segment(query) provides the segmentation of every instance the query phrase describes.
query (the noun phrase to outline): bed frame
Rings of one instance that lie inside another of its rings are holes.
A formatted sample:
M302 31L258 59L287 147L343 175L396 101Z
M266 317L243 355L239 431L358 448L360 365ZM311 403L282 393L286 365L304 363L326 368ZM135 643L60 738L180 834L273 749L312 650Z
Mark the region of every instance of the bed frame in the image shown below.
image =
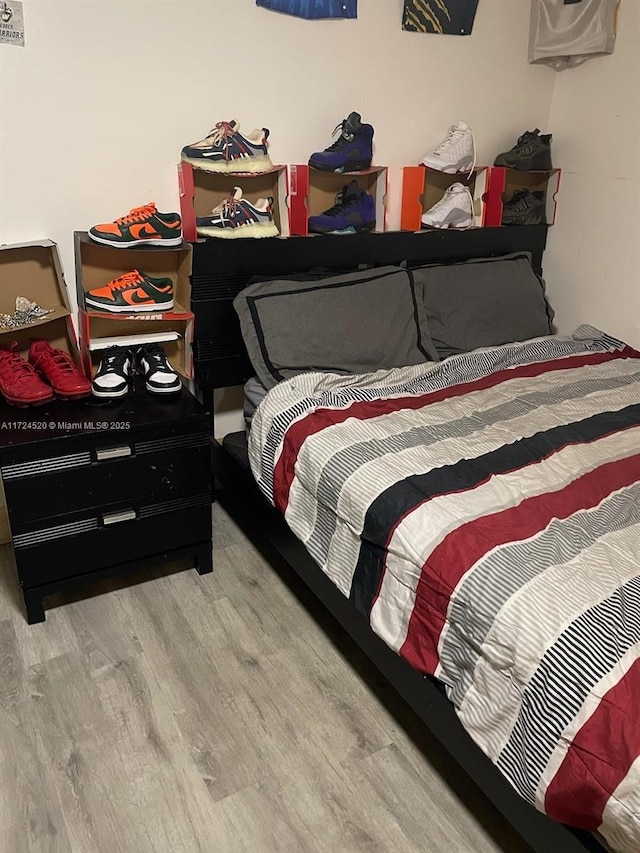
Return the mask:
M547 226L527 226L450 232L395 233L259 240L222 241L208 240L194 244L192 287L196 327L194 350L197 386L213 418L213 390L241 384L253 374L231 302L252 276L285 275L318 267L344 270L406 261L410 266L425 263L443 263L524 251L531 253L533 266L541 273L547 234ZM266 554L276 568L282 564L295 571L448 752L453 760L480 788L534 853L605 853L605 849L591 834L567 828L547 818L523 800L466 733L438 682L415 671L373 633L369 625L319 568L276 510L263 497L250 474L228 446L214 440L213 461L217 498L254 544Z

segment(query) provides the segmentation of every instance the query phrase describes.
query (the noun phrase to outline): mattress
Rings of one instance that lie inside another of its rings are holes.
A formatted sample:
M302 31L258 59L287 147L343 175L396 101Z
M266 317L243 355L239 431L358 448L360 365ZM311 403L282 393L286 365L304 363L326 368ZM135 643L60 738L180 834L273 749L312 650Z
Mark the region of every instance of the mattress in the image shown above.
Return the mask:
M248 443L251 470L263 494L278 508L324 572L369 620L372 630L418 670L440 679L465 728L522 797L555 819L602 835L615 852L636 853L640 848L640 380L640 354L623 343L587 326L568 337L553 336L455 356L444 362L350 377L313 373L283 382L269 392L254 416Z

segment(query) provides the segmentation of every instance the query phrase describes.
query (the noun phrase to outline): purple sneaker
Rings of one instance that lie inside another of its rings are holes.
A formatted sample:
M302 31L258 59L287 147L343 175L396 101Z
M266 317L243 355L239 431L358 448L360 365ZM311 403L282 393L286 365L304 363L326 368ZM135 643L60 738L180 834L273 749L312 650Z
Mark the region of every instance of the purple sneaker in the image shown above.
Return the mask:
M361 124L361 116L357 112L353 112L336 127L334 134L341 128L341 133L338 139L323 151L312 154L309 160L309 166L319 170L338 173L364 170L370 168L372 161L372 144L374 129L370 124Z
M334 206L317 216L310 216L308 222L308 229L310 233L327 234L349 234L375 230L376 221L375 212L375 203L373 197L360 188L355 180L337 194Z

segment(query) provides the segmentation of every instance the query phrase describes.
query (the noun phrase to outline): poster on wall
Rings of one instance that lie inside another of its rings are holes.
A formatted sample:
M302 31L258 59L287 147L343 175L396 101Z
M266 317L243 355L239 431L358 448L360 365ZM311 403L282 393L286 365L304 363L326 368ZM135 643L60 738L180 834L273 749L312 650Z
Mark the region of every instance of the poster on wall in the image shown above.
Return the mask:
M0 43L11 44L24 47L25 43L24 32L23 3L18 0L0 0Z
M256 0L257 6L275 11L307 19L350 18L357 18L357 0Z
M404 0L402 24L402 29L406 31L450 35L467 35L471 34L479 0Z

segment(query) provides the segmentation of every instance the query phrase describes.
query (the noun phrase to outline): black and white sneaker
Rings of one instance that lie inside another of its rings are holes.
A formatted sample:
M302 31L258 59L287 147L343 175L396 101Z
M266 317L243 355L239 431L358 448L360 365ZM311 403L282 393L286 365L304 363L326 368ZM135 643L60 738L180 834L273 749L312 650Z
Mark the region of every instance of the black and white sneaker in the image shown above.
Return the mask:
M120 347L110 347L104 351L97 371L92 382L92 395L101 398L119 398L124 396L129 392L131 372L131 354L129 349Z
M180 392L182 388L181 380L178 374L168 361L163 348L158 343L151 343L140 347L136 352L136 360L138 371L144 378L146 389L153 394L170 394Z

